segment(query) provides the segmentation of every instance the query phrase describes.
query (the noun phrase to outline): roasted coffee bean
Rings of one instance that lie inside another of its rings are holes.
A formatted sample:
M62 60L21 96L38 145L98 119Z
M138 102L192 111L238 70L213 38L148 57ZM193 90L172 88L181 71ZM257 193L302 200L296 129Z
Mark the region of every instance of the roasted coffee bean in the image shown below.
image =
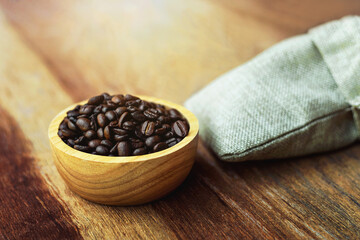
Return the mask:
M134 106L128 106L127 108L127 112L128 110L131 114L132 113L140 110L136 107Z
M167 140L168 139L175 137L174 136L173 132L169 131L171 132L167 132L164 136Z
M146 110L145 109L144 114L145 116L150 119L156 119L158 116L157 110L153 108L151 108Z
M168 147L166 143L164 142L159 142L161 143L157 143L153 148L154 152L156 152L166 149Z
M139 99L139 98L129 94L126 94L124 97L125 101L135 100Z
M85 152L88 152L92 149L90 147L81 145L74 145L74 148L77 150Z
M132 113L131 114L131 115L133 118L134 119L137 121L142 122L146 120L146 118L142 112L141 111L137 111Z
M174 122L172 127L174 131L175 134L180 137L184 138L188 133L188 127L183 121L179 120L176 120L178 121Z
M105 115L106 114L101 113L97 115L97 122L100 127L105 127L108 121Z
M125 104L125 100L123 95L117 95L113 97L112 100L113 102L121 106Z
M123 129L127 130L131 130L134 129L134 128L136 124L133 124L135 123L131 121L127 121L122 124Z
M175 146L173 145L177 144L177 142L176 138L171 138L167 140L166 139L166 144L170 147Z
M76 123L75 125L72 121L68 121L67 124L68 128L71 130L76 131L77 130Z
M102 145L100 145L96 147L96 152L100 155L108 155L109 151L110 150L106 147Z
M119 157L120 156L129 156L131 152L131 147L129 143L125 141L121 141L123 142L119 142L117 148Z
M89 141L88 146L92 148L95 148L101 144L101 140L99 139L96 139Z
M148 137L152 135L154 133L155 129L155 123L147 120L147 121L144 122L141 127L141 132L144 136Z
M170 108L169 113L170 118L175 119L181 119L182 117L181 113L175 109L171 109Z
M59 130L68 129L67 124L68 119L66 117L61 123L59 127Z
M155 136L148 137L145 141L146 146L150 147L148 148L153 148L155 145L161 141L161 138L157 135L153 135Z
M99 128L97 131L97 133L98 137L102 139L103 137L104 139L104 132L103 128Z
M68 139L67 141L68 145L72 146L72 148L75 144L75 141L72 139Z
M147 149L143 147L142 148L138 148L133 151L133 154L134 156L147 154Z
M102 93L104 94L100 94L104 97L104 100L109 100L113 97L111 95L107 93Z
M108 140L110 140L112 137L112 129L108 126L107 125L104 129L104 137Z
M95 107L91 105L85 105L81 107L80 106L79 114L84 115L90 115L93 111Z
M100 105L96 107L95 108L93 111L94 113L98 113L102 112L102 105Z
M114 128L113 131L115 134L120 135L125 135L129 133L127 132L129 131L118 128Z
M100 144L109 148L111 148L113 145L111 141L109 140L102 140Z
M100 96L96 96L89 99L88 102L89 105L97 105L101 104L104 100L104 95L98 95Z
M115 153L117 152L117 149L118 143L117 143L111 148L110 152L112 155L113 153L115 157ZM109 154L109 156L110 156L110 155Z
M123 121L124 123L128 117L129 113L127 112L125 112L120 116L118 124L119 128L122 128Z
M167 130L165 129L167 128L162 128L164 127L160 128L159 128L155 130L155 134L157 135L161 135L165 134Z
M67 112L67 117L78 117L76 116L80 115L79 111L77 110L72 110Z
M81 136L73 142L76 144L79 145L84 145L87 140L86 140L85 136Z
M116 118L116 113L115 112L111 110L111 111L106 112L105 115L109 121L114 121Z
M127 108L125 107L118 107L118 109L117 107L115 111L117 115L117 116L121 116L123 113L127 111Z
M140 102L136 100L130 100L126 102L125 105L125 106L129 107L130 106L138 107L140 104Z
M187 122L183 117L180 112L175 109L168 109L163 105L145 101L131 95L120 95L112 96L106 93L88 99L88 103L84 105L78 105L73 109L67 112L66 116L59 126L58 135L66 144L78 150L100 155L117 156L122 156L141 155L159 151L172 146L179 142L188 134L189 126Z
M95 138L96 138L97 135L95 131L93 130L89 130L85 132L84 135L87 139L91 140Z
M167 123L171 121L170 117L162 115L158 117L158 121L160 121L162 123Z
M76 136L76 132L73 131L68 129L63 129L62 131L61 129L62 136L67 137L71 137Z
M113 138L116 142L123 141L127 139L128 137L128 135L126 134L124 135L114 135Z
M77 127L82 131L86 131L90 129L90 120L86 118L79 118L76 122Z
M145 145L144 142L138 139L131 139L131 145L133 149L145 147L143 146Z

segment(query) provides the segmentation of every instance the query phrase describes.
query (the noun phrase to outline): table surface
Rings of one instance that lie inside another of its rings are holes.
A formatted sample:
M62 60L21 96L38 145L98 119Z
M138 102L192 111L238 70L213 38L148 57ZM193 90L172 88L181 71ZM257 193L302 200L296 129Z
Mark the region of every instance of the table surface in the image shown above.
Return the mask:
M170 1L163 0L117 1L54 0L22 1L0 0L0 232L0 239L177 239L355 239L360 237L360 147L354 145L335 152L293 159L239 163L222 163L201 142L195 164L188 178L178 189L163 199L145 205L130 207L112 207L95 204L82 199L67 188L54 166L47 137L47 128L50 121L59 111L72 103L102 92L152 95L180 103L219 75L244 62L282 39L306 32L309 27L350 14L360 14L360 0L309 0L297 1L237 0L192 0Z

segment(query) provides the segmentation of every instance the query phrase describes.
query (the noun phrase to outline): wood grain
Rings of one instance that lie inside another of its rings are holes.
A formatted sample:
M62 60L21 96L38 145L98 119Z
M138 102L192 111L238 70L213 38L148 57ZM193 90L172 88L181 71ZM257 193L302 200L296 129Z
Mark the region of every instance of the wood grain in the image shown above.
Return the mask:
M30 159L16 154L16 164L30 161L30 171L22 171L6 163L9 157L0 156L1 171L17 174L28 180L23 183L36 184L40 181L41 191L35 191L33 196L43 199L42 193L50 197L52 203L42 200L45 205L30 205L21 216L25 218L31 213L45 213L40 219L47 224L38 233L29 228L20 228L9 233L7 226L16 226L18 219L13 217L14 195L0 191L1 206L8 206L10 216L0 220L0 238L11 239L34 238L68 231L87 239L309 239L360 239L360 174L360 151L357 145L340 151L302 158L277 161L232 164L220 162L202 143L199 147L195 165L186 181L173 193L158 201L136 207L110 207L94 204L79 197L68 189L55 168L47 138L47 126L56 113L73 102L104 91L152 95L180 103L217 76L249 59L281 39L300 33L317 24L349 14L360 14L360 2L356 0L282 1L249 0L229 1L208 0L160 1L82 1L16 1L0 0L1 9L4 14L0 14L0 99L1 113L18 127L14 139L29 139L31 146ZM1 139L0 154L8 151ZM55 211L48 211L49 205L54 205ZM53 226L50 231L46 226Z

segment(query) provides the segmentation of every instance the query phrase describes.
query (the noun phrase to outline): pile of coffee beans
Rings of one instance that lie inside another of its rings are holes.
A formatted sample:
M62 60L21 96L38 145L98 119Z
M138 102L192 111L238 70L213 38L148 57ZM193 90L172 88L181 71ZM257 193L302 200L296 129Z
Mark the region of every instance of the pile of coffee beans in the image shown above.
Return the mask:
M160 151L173 146L182 140L189 133L189 125L187 121L177 109L168 109L162 105L142 100L136 96L128 95L109 95L107 92L100 95L90 98L86 105L79 105L67 112L67 115L61 123L58 132L59 137L68 145L80 151L86 152L99 155L114 156L125 156L142 155Z

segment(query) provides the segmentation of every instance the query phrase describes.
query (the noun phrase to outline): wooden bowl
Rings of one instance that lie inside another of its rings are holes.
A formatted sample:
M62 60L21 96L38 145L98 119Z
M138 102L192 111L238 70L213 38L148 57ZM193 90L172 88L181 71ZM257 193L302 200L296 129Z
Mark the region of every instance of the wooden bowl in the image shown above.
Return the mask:
M77 105L87 103L85 101L72 105L61 112L51 121L48 132L49 137L55 164L60 174L71 190L88 200L98 203L112 205L134 205L149 202L162 197L173 190L182 183L189 173L192 167L195 158L198 140L198 121L194 115L188 110L182 106L163 100L150 97L140 96L143 100L162 104L168 107L177 109L188 120L190 127L188 135L180 142L172 147L158 152L139 156L121 157L114 157L95 155L78 151L64 143L57 134L60 123L66 115L66 112L72 109Z

